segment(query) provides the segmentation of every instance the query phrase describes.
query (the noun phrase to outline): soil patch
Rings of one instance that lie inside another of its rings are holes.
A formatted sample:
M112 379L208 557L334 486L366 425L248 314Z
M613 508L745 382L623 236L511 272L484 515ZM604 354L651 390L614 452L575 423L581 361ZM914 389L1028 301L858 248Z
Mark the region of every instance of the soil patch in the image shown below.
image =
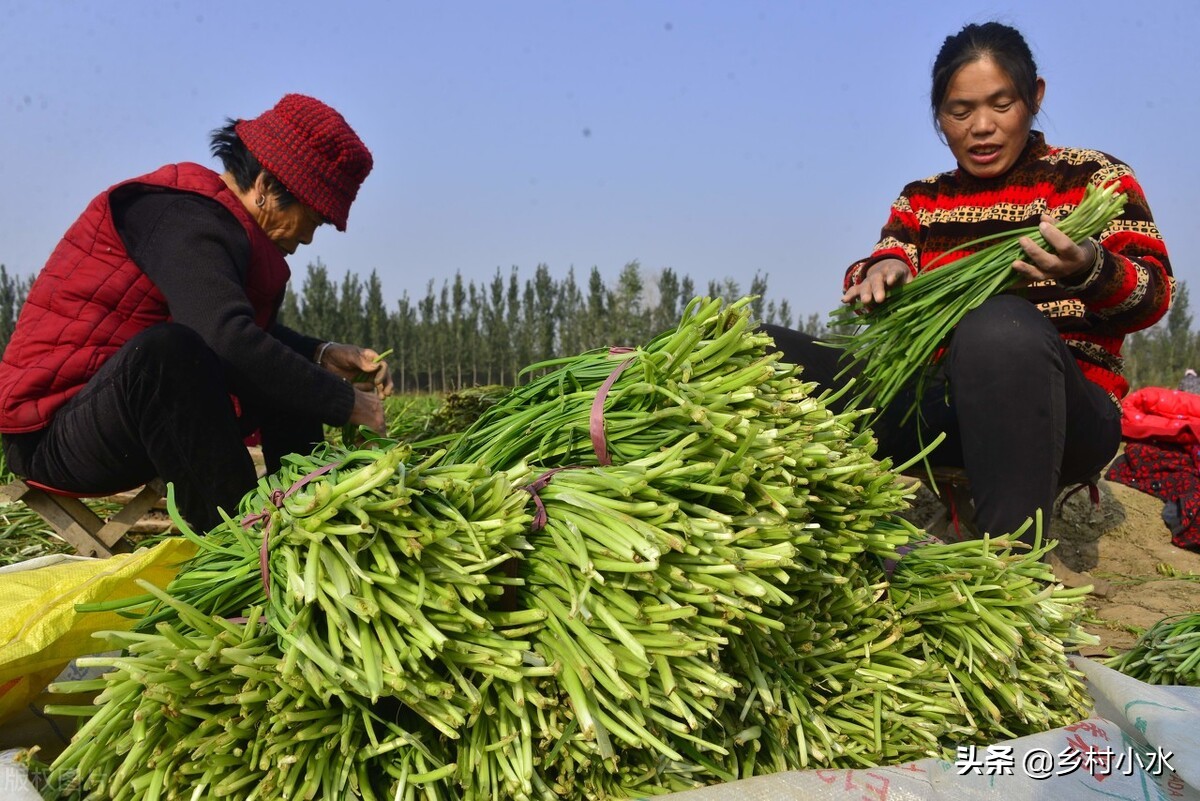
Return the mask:
M1100 638L1100 645L1083 649L1084 655L1101 658L1129 649L1143 631L1166 616L1200 611L1200 553L1173 546L1170 532L1162 518L1163 503L1158 498L1117 482L1098 481L1099 499L1095 504L1086 490L1059 498L1050 534L1059 541L1051 560L1057 574L1069 586L1092 584L1096 590L1087 599L1093 620L1086 628ZM950 537L939 501L924 488L918 490L913 509L905 516L939 536Z
M1133 644L1140 633L1164 617L1200 611L1200 553L1172 545L1170 532L1162 518L1163 502L1157 498L1123 484L1101 481L1101 505L1095 508L1084 498L1072 498L1063 513L1063 525L1054 531L1060 540L1059 555L1068 568L1086 572L1111 586L1106 597L1091 596L1088 603L1098 621L1089 628L1102 638L1100 652L1125 650Z

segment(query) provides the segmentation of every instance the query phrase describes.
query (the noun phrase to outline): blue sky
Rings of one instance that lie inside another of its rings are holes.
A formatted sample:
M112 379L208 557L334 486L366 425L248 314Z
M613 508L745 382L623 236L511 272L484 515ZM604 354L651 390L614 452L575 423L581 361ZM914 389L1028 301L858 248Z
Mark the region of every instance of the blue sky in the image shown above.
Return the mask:
M542 262L560 279L573 267L581 282L594 265L609 279L635 258L649 274L668 266L698 283L731 277L746 287L756 271L768 275L769 297L787 298L797 312L825 314L837 305L844 266L869 251L902 184L954 166L949 152L934 134L927 105L929 68L942 40L966 22L1000 18L1026 33L1048 86L1040 127L1052 143L1099 148L1131 164L1143 184L1179 277L1193 287L1200 276L1200 228L1193 219L1200 190L1199 4L1185 0L1065 2L800 2L686 0L387 2L72 2L5 0L0 15L0 261L19 275L36 273L58 238L92 196L113 183L176 160L209 163L207 134L227 117L253 117L291 90L317 96L341 111L374 153L376 165L352 210L347 233L326 229L289 261L299 280L309 262L320 258L335 276L378 270L389 302L456 274L480 283L516 265L525 278Z

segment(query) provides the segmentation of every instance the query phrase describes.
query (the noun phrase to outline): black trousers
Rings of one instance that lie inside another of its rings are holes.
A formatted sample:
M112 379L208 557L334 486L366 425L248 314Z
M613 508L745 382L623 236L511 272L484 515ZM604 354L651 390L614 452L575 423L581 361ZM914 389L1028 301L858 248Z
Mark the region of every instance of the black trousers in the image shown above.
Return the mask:
M85 387L55 414L48 428L32 433L2 435L4 450L10 468L17 474L67 491L104 494L129 489L156 477L173 484L181 512L190 525L204 532L221 522L218 507L235 516L239 501L257 482L255 467L243 440L256 429L260 431L267 470L275 471L286 452L309 452L323 437L322 422L270 408L247 380L228 369L191 328L167 322L140 332L109 358ZM231 395L238 397L236 411Z
M1090 480L1114 458L1121 440L1120 411L1103 389L1084 378L1071 352L1047 318L1023 297L1001 294L966 315L952 335L946 354L929 380L921 404L921 413L901 422L915 397L912 387L901 394L891 407L883 410L874 427L881 454L899 462L911 458L943 431L948 436L930 457L932 465L964 467L969 477L976 522L981 531L999 535L1014 532L1040 508L1045 526L1049 525L1052 506L1061 486ZM836 378L844 363L838 350L819 344L805 334L776 326L764 326L788 360L803 367L802 378L828 388L840 388L851 375ZM1032 539L1032 527L1024 538Z

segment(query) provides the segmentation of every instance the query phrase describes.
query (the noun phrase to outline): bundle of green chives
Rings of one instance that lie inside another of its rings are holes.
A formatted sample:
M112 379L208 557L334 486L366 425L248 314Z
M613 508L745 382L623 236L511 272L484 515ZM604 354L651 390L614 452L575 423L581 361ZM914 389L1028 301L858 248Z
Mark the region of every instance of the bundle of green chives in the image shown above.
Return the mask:
M524 461L536 466L594 465L607 463L597 451L592 431L595 422L602 422L604 447L610 463L620 464L641 458L699 428L705 431L734 424L752 428L768 402L757 396L757 388L777 378L786 378L792 368L782 367L764 352L771 338L757 330L748 312L749 297L727 305L722 299L693 299L678 325L635 350L615 352L599 350L531 366L528 370L551 370L500 399L447 447L446 460L453 462L479 461L502 470ZM824 411L799 382L777 401L797 404L822 416ZM601 401L602 421L597 421L594 408L602 385L612 379ZM760 438L777 437L789 432L765 430ZM788 420L793 429L800 423ZM737 437L731 431L724 439Z
M1074 723L1087 715L1092 706L1082 674L1068 664L1064 642L1096 644L1096 638L1077 632L1076 621L1082 614L1088 587L1067 589L1058 584L1043 555L1054 546L1043 543L1038 525L1033 548L1026 549L1017 539L1022 534L953 543L926 544L899 561L888 590L899 613L919 625L921 636L910 654L942 672L941 682L963 701L959 731L963 738L985 743L996 737L1015 738Z
M54 787L94 799L161 799L231 798L264 799L415 797L415 792L396 796L389 774L394 767L408 766L407 787L417 790L448 770L444 754L431 751L421 731L410 732L377 707L359 698L341 698L332 703L311 693L306 683L288 680L278 669L285 656L257 606L242 621L210 617L146 584L179 616L173 623L160 622L153 632L107 632L105 637L124 646L123 654L80 659L80 665L110 669L98 678L51 685L54 693L99 692L94 706L47 706L49 712L86 717L72 745L55 762L52 775Z
M992 240L1000 240L934 270L932 264L905 284L889 289L886 301L875 306L845 306L830 313L831 327L836 332L829 343L843 349L849 360L843 374L858 371L855 404L880 411L890 405L904 388L915 385L917 396L907 414L917 410L934 357L964 316L990 298L1016 287L1025 279L1011 268L1014 261L1026 257L1018 239L1028 235L1040 248L1048 246L1037 225L974 240L961 246L965 252ZM1125 198L1114 183L1102 189L1089 184L1078 206L1058 223L1058 228L1077 243L1100 233L1124 208Z
M1172 616L1161 619L1140 636L1134 646L1127 651L1104 662L1107 666L1146 683L1164 685L1200 686L1200 612Z
M1033 731L1079 715L1063 644L1078 640L1078 609L1050 587L1052 577L1027 567L1041 552L1011 556L985 541L900 553L926 536L896 516L905 493L858 423L863 412L831 413L749 323L747 303L696 302L678 327L631 354L585 353L505 399L444 456L411 465L407 447L295 456L244 499L237 518L197 539L201 552L155 602L128 642L99 706L66 710L121 736L115 750L103 739L78 737L56 763L56 777L75 773L97 797L186 799L209 788L255 788L249 798L598 798L649 795L788 769L876 765L950 753L958 741L989 742L1021 725ZM992 692L1016 696L1052 685L1068 692L1025 697L993 716ZM593 432L598 397L613 465L600 464ZM981 621L1001 645L985 647L957 630ZM1028 690L1010 688L1014 666L1046 680ZM964 605L982 610L962 620L952 613ZM1017 637L1038 647L1010 648Z

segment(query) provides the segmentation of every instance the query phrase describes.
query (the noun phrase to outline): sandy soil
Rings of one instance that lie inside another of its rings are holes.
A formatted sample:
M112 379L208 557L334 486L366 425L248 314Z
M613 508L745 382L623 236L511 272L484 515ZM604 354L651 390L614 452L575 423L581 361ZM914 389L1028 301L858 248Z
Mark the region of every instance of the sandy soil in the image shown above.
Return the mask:
M1120 483L1101 481L1101 505L1094 507L1082 493L1070 499L1061 518L1056 520L1055 531L1060 540L1059 555L1066 568L1085 572L1098 581L1089 603L1098 621L1089 628L1102 639L1099 653L1124 650L1135 642L1137 634L1167 615L1200 611L1200 552L1174 547L1168 529L1161 516L1163 505L1161 500Z

